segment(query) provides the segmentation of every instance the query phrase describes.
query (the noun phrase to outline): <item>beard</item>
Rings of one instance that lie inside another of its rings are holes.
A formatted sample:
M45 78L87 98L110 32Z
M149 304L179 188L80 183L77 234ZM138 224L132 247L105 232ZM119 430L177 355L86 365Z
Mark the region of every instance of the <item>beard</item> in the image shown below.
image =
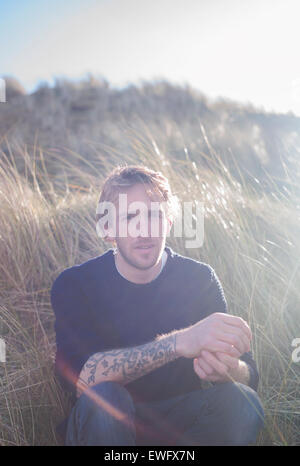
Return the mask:
M116 253L122 257L123 261L132 267L141 270L147 270L152 268L158 263L161 258L165 246L165 242L163 241L158 249L158 245L155 245L143 258L143 253L140 253L139 249L133 248L132 253L128 252L128 250L120 243L116 241Z

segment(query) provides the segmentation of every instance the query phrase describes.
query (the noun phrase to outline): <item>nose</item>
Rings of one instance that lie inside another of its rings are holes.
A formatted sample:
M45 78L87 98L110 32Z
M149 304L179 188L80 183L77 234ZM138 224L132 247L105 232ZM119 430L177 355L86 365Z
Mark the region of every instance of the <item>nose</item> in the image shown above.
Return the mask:
M151 235L151 222L149 218L148 219L148 215L142 214L140 217L140 234L137 236L146 237L150 237Z

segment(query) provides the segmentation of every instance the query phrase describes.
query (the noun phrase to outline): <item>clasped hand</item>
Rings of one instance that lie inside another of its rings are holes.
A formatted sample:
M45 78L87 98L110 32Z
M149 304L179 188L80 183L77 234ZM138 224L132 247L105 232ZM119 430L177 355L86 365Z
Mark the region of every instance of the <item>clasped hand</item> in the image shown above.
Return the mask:
M210 382L220 382L230 380L230 375L234 371L238 369L239 365L239 358L231 356L225 353L212 353L208 351L203 350L199 357L193 359L194 365L194 370L197 375L203 380Z
M241 362L239 358L242 354L250 350L251 331L248 325L242 318L221 313L215 313L202 320L194 328L198 335L205 336L202 340L204 343L198 355L193 358L194 368L195 373L202 379L211 382L220 382L230 380L232 375L238 370Z

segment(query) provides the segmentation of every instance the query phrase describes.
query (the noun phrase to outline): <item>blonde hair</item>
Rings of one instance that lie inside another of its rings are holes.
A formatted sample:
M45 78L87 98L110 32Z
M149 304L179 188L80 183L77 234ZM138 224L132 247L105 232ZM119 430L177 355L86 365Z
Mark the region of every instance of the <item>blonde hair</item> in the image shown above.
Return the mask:
M172 194L168 179L159 171L155 171L143 165L137 165L121 166L119 165L111 172L105 180L98 203L99 204L106 201L115 202L119 193L139 183L143 184L150 199L153 192L159 195L162 201L166 202L167 210L167 216L173 219L176 217L179 205L179 201L176 195ZM96 223L105 214L96 213ZM146 187L145 185L149 185L150 189Z

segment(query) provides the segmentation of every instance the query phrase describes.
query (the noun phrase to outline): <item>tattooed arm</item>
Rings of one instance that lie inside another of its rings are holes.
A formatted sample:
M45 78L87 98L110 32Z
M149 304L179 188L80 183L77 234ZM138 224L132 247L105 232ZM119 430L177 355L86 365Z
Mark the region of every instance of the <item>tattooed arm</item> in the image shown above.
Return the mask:
M241 318L223 313L214 313L188 328L174 331L167 335L158 336L155 341L136 347L97 353L90 357L83 367L77 383L77 396L91 386L104 381L113 381L123 384L130 382L179 357L193 358L199 356L204 349L213 353L222 352L237 358L250 348L251 333L248 324Z
M79 396L86 388L107 380L125 384L130 382L179 357L179 355L176 350L176 332L167 335L159 336L156 340L143 345L130 348L113 350L97 353L91 356L85 364L80 374L77 384L77 396Z

